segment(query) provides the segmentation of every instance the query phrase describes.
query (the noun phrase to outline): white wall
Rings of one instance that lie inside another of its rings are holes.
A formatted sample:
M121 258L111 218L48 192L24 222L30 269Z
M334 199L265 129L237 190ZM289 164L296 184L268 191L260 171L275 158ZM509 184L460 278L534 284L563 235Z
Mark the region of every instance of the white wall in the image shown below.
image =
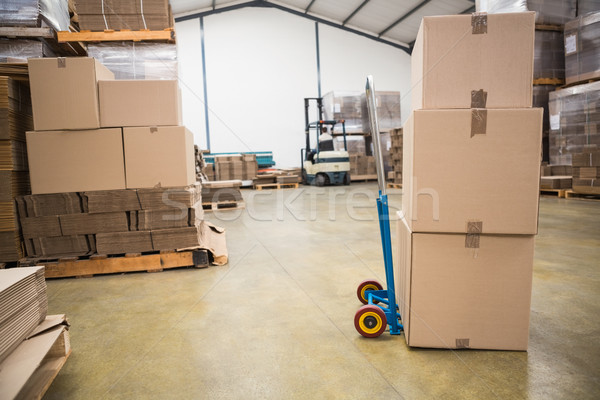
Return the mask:
M315 27L315 22L280 10L260 8L246 8L204 17L207 84L211 148L212 152L255 151L272 151L278 167L300 166L300 149L304 143L304 119L303 98L318 96ZM364 91L366 74L373 74L377 90L397 90L407 94L410 84L410 56L401 50L340 29L319 24L322 95L332 90L351 90ZM182 89L184 124L194 132L196 144L206 147L199 21L191 20L176 24L180 77ZM403 119L407 118L410 107L409 95L402 102Z

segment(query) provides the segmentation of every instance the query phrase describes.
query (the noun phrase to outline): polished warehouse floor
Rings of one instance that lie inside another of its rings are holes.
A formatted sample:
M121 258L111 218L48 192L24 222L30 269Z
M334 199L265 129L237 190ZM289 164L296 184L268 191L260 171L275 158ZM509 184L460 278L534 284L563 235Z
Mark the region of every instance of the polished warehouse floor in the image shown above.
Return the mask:
M357 283L367 278L385 279L374 199L377 187L373 184L354 184L348 187L320 188L256 192L244 191L247 209L207 214L206 218L228 229L229 265L198 270L188 269L48 281L50 313L66 313L69 319L73 353L47 393L45 399L489 399L597 399L600 394L600 202L543 197L540 202L540 224L536 243L529 352L410 349L402 336L383 335L376 339L363 339L353 327L353 317L359 306L355 292ZM399 204L399 194L391 195L393 205Z

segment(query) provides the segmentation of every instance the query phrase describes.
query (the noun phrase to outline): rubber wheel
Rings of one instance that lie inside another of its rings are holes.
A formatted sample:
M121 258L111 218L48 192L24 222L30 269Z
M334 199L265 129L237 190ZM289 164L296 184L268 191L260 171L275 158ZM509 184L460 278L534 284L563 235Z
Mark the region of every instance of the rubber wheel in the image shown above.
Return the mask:
M350 173L348 171L345 175L343 182L344 185L350 185L351 181Z
M321 187L325 185L326 181L326 179L324 175L322 174L318 174L315 178L315 185L319 187Z
M357 296L360 302L364 304L368 304L367 291L372 290L383 290L382 284L375 280L366 280L361 282L357 288Z
M384 311L376 305L364 305L355 313L354 323L356 330L363 336L367 338L374 338L379 336L386 330L387 324L387 320Z

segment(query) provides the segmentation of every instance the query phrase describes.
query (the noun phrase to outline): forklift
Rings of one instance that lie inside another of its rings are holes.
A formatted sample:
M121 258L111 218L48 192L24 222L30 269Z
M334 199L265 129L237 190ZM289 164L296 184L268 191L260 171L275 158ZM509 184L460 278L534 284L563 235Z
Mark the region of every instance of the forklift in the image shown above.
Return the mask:
M322 97L317 98L304 98L305 114L305 125L306 147L301 150L302 183L306 185L313 185L320 186L341 184L346 185L350 185L350 162L347 147L345 124L345 120L323 120L323 108ZM334 128L338 123L342 125L342 132L344 144L344 150L335 150L333 141L334 137ZM309 110L311 102L315 102L318 110L318 120L314 122L309 122ZM316 149L311 148L310 137L312 131L316 136Z

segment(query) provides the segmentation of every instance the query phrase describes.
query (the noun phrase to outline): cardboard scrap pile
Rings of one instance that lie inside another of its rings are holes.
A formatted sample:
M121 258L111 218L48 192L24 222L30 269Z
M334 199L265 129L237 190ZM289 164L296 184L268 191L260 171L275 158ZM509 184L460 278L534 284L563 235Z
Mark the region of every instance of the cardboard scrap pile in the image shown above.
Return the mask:
M196 183L193 136L181 123L180 92L176 80L114 80L114 74L92 58L29 59L34 126L36 131L26 132L32 195L19 197L17 202L28 256L53 257L65 255L116 254L197 247L223 251L223 254L211 254L215 260L226 258L226 247L221 245L224 240L224 231L203 222L200 185Z
M535 12L507 14L483 14L425 17L422 21L412 55L412 111L403 131L403 203L397 227L397 259L395 263L396 294L408 345L418 347L526 350L528 346L529 324L534 246L534 236L537 232L542 130L542 109L531 108Z

